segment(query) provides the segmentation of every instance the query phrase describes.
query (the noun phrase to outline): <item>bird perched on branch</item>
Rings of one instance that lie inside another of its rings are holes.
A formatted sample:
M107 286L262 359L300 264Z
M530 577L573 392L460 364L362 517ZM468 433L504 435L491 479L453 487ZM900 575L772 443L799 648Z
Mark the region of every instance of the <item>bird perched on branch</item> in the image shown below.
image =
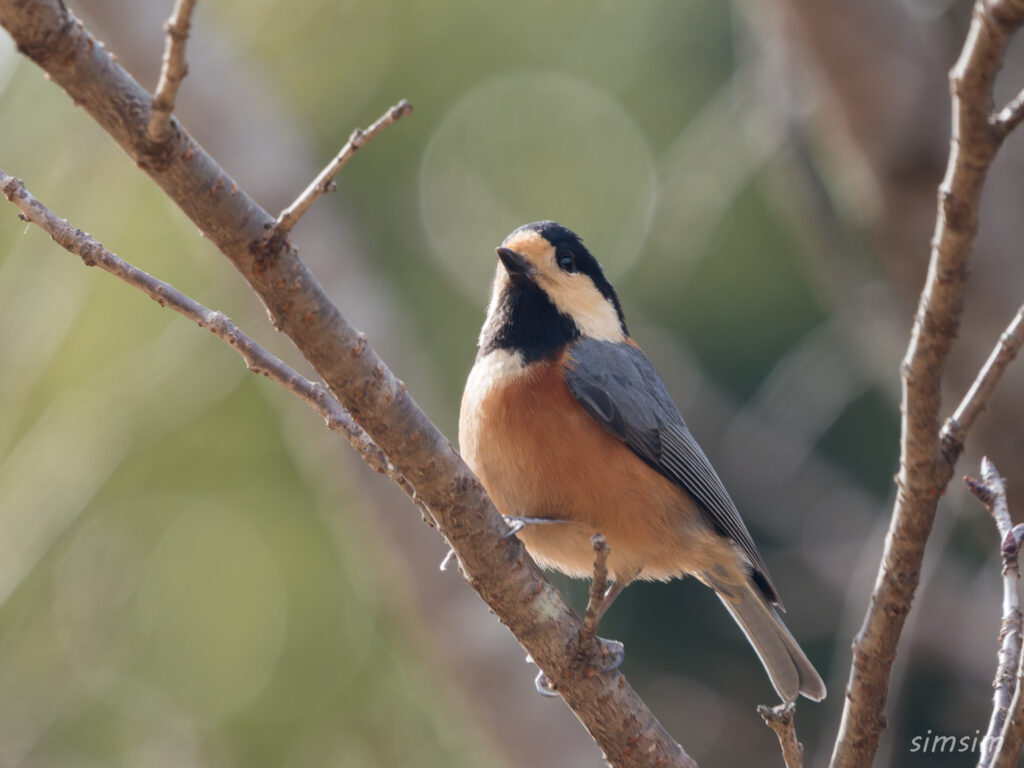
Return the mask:
M497 250L499 262L477 355L461 403L459 438L463 456L537 563L576 577L590 576L594 560L591 535L603 533L609 546L607 569L613 580L597 613L602 615L625 586L635 579L664 580L690 575L714 590L752 643L781 699L792 702L799 694L818 701L826 695L824 683L776 612L782 605L763 560L727 491L680 415L656 369L628 333L619 300L598 263L576 234L552 221L524 225L511 233Z

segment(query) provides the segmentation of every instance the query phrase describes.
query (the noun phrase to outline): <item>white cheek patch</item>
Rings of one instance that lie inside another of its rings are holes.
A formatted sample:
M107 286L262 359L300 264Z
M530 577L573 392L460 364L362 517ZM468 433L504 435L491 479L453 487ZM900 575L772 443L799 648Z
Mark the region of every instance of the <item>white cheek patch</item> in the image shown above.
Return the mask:
M553 275L546 275L542 280L542 285L559 311L573 318L583 336L603 341L621 342L625 339L618 313L611 301L603 296L588 276L579 273L573 274L558 272Z

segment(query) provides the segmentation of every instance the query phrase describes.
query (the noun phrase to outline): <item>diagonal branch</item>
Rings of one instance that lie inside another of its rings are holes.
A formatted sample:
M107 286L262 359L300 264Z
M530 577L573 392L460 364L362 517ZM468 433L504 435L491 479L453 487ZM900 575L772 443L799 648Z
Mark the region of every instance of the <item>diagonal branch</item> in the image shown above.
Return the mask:
M947 358L958 332L971 252L978 227L978 211L983 184L1003 137L991 128L994 84L1009 41L1024 19L1024 5L1017 0L977 0L964 48L950 75L953 132L947 171L939 190L939 204L927 278L919 303L908 349L901 368L902 406L900 463L897 478L898 491L880 567L864 622L853 643L853 658L842 718L832 760L833 768L850 768L872 764L886 720L885 712L892 664L896 656L898 642L920 579L922 561L939 499L952 477L953 467L962 449L962 441L944 450L939 434L942 380Z
M997 114L990 119L994 130L1000 138L1004 138L1008 134L1024 121L1024 89Z
M186 44L190 28L191 16L196 0L177 0L171 17L165 26L167 40L157 87L152 100L152 109L146 132L150 141L155 144L162 144L167 141L170 135L170 119L174 109L177 92L182 81L189 72L185 56Z
M146 136L149 96L58 0L0 0L0 24L12 35L20 51L34 61L87 112L167 194L211 242L229 258L266 306L274 326L288 335L337 398L395 465L435 516L437 526L457 554L467 581L515 636L549 678L561 680L558 691L612 763L623 768L692 766L696 763L671 738L619 671L588 677L577 674L572 649L581 622L515 538L503 538L507 528L478 481L442 433L430 421L372 347L338 310L286 239L267 238L276 220L250 198L185 131L173 132L166 145L156 152Z
M1022 305L1002 335L962 401L954 413L945 423L941 435L944 450L950 455L958 453L962 446L966 435L979 415L985 410L999 380L1010 362L1016 357L1024 343L1024 305Z
M236 350L253 373L261 373L287 389L305 402L322 417L329 428L345 437L369 466L379 473L387 475L416 503L427 522L432 525L432 516L412 487L369 436L352 418L322 384L307 379L284 362L259 345L222 313L207 308L170 285L137 268L108 250L93 238L57 216L30 193L19 179L10 176L0 169L0 193L21 210L19 217L35 224L48 233L55 242L67 250L78 255L86 266L97 266L140 290L159 304L170 308L204 328Z
M403 98L368 128L354 130L348 141L330 163L326 166L293 203L281 212L276 221L273 231L273 237L282 239L286 237L297 222L322 195L333 190L334 186L333 180L349 161L355 152L396 121L412 113L414 107Z

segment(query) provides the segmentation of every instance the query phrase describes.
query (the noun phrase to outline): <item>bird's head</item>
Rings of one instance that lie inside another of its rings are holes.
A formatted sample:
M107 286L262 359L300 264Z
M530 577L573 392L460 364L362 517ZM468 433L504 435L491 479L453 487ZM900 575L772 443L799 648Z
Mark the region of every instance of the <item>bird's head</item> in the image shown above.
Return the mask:
M617 342L625 340L627 331L619 300L600 265L575 233L551 220L526 224L512 232L497 249L498 263L488 314L480 339L481 355L499 349L520 354L525 362L532 362L555 352L567 343L581 337Z

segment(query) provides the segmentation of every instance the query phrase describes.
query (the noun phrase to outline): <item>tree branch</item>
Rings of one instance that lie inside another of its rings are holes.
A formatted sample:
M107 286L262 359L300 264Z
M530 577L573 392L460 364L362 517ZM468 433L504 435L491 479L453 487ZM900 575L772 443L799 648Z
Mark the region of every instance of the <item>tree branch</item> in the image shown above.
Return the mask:
M983 457L981 464L981 480L965 476L964 480L969 489L989 510L995 520L999 537L1002 560L1003 592L1002 616L996 672L993 684L993 707L987 732L982 741L978 768L991 768L1002 748L1002 734L1015 692L1021 648L1022 616L1019 605L1019 583L1020 575L1018 559L1020 540L1016 536L1008 509L1004 477L1000 475L991 461ZM1014 755L1013 766L1020 751L1020 741L1015 748L1009 744L1009 750Z
M768 727L776 733L782 750L786 768L803 768L803 746L798 740L795 728L795 715L796 705L795 701L789 701L770 707L763 705L758 705L758 712Z
M403 117L412 113L414 107L403 98L399 103L392 107L367 129L356 129L350 136L349 140L335 157L318 175L290 206L283 210L277 218L273 232L273 237L283 239L287 237L291 230L301 217L316 201L322 195L333 190L333 180L349 161L355 152L371 140L379 133Z
M322 384L309 380L258 344L240 329L223 313L206 308L169 284L150 275L109 251L93 238L57 216L30 193L20 179L10 176L0 169L0 192L21 210L18 218L32 222L48 233L55 242L67 250L78 255L86 266L97 266L143 292L161 306L169 307L204 328L236 350L253 373L261 373L296 395L322 417L329 428L345 437L370 467L392 479L420 509L425 521L433 525L432 516L412 487L369 436L352 418Z
M1013 698L1008 708L1006 719L996 747L996 751L992 761L992 768L1017 768L1024 740L1024 692L1024 658L1017 669ZM1020 542L1024 539L1024 526L1017 525L1013 530L1012 537L1019 551Z
M590 649L595 641L600 611L608 585L608 573L607 562L609 554L609 549L606 539L603 534L597 533L591 537L595 557L593 575L589 591L589 597L579 634L579 644L582 649Z
M211 242L229 258L264 303L276 328L286 333L339 400L397 467L435 516L438 528L458 555L466 579L511 630L548 678L560 680L558 691L615 766L694 766L694 761L670 737L618 670L589 677L577 674L572 651L581 622L515 538L503 538L507 528L477 479L369 344L333 304L287 240L266 237L276 220L255 203L185 131L173 132L165 146L155 150L146 134L150 95L135 82L59 0L0 0L0 21L23 53L34 61L88 113L168 195Z
M962 449L962 442L945 452L939 436L942 379L948 354L958 332L971 251L977 231L980 194L989 168L1003 137L992 130L993 86L1009 40L1024 19L1024 4L1016 0L977 0L970 29L960 58L950 73L953 133L947 170L939 191L939 202L928 273L901 373L902 405L900 466L897 478L898 491L880 567L865 620L853 643L853 660L841 724L831 763L836 768L870 765L877 751L879 738L886 725L885 712L891 669L900 636L920 579L921 565L939 498L952 478L953 466Z
M167 38L158 84L153 96L151 112L147 128L147 137L155 144L163 144L170 136L170 117L173 112L178 88L188 72L185 52L195 0L177 0L172 14L165 27Z
M1024 120L1024 90L1023 90L1012 100L996 115L991 118L991 122L994 130L1000 139L1004 138Z
M989 357L954 413L945 423L941 435L944 450L947 455L958 454L961 449L966 435L979 415L985 410L999 380L1010 362L1016 357L1024 343L1024 305L1022 305L1000 338Z
M1014 694L1009 710L1011 714L1006 721L998 742L997 751L993 756L991 764L992 768L1017 768L1024 739L1024 698L1021 694L1021 689L1024 684L1024 670L1018 669Z

